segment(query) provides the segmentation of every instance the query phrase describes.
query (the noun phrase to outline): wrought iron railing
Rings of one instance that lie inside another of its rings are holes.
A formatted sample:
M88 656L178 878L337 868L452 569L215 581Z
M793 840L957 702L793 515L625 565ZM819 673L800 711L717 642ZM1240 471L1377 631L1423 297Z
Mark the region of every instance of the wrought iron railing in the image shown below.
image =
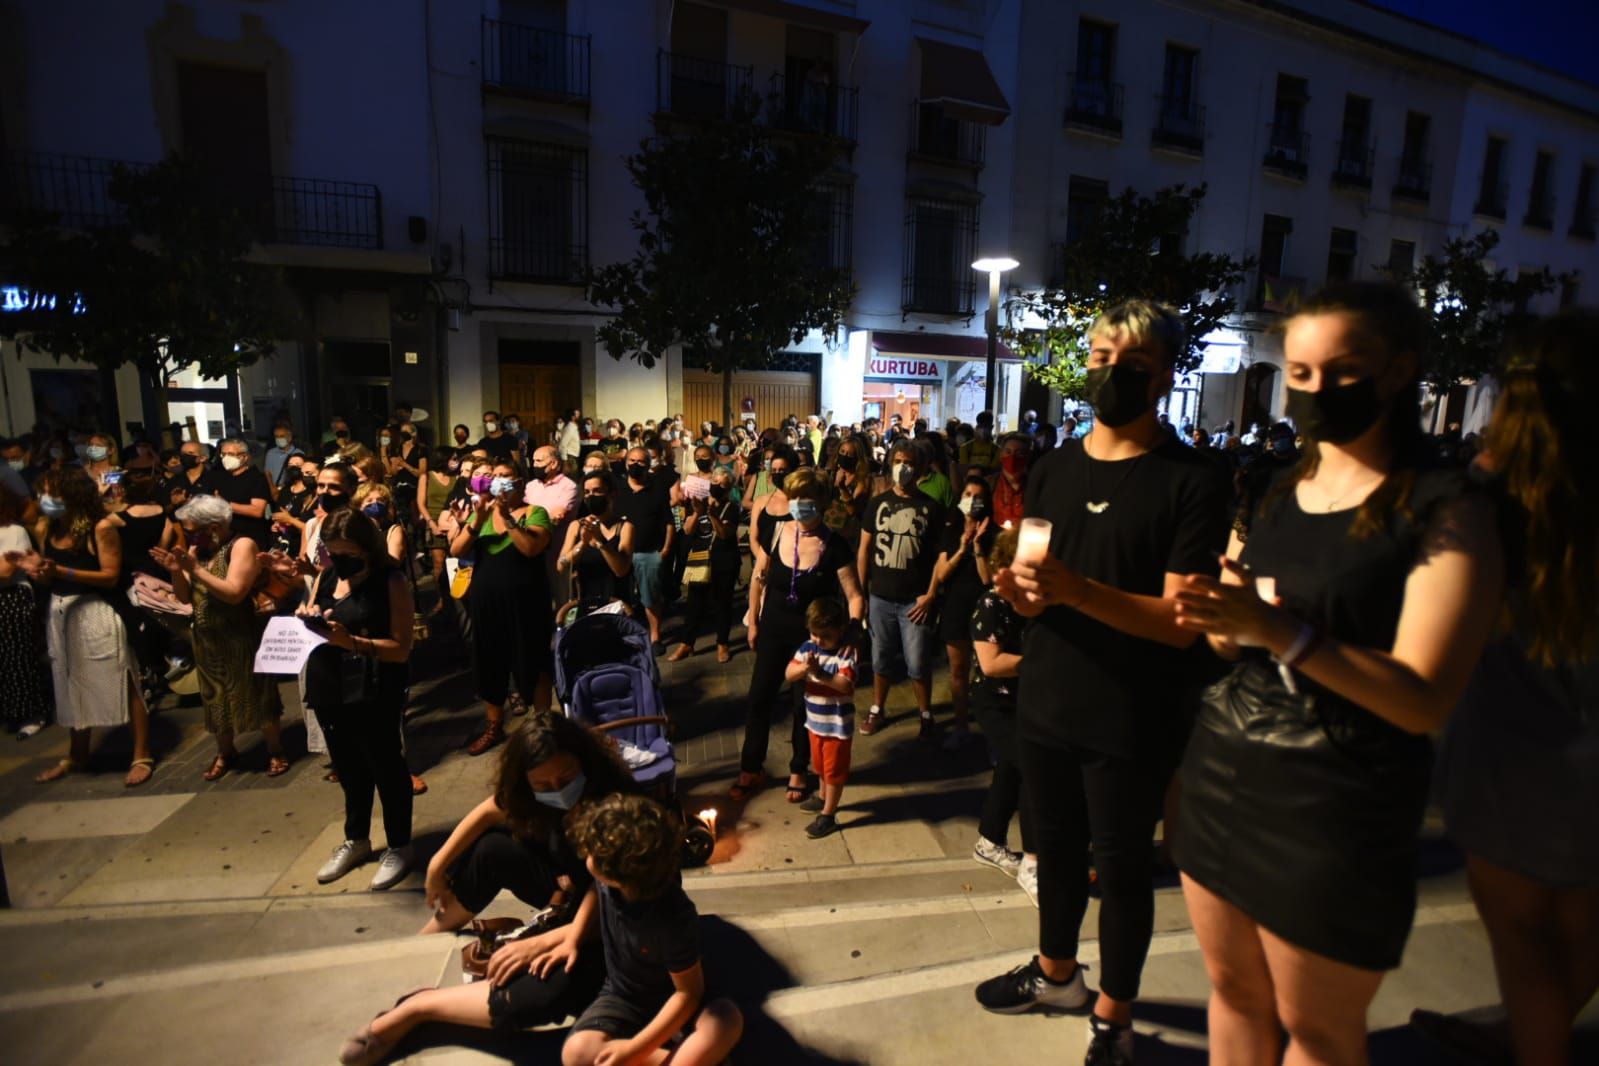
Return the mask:
M834 137L853 143L857 139L859 92L857 87L788 79L784 74L774 74L771 79L768 107L769 121L782 128Z
M970 317L974 312L976 273L971 267L978 225L977 204L914 197L908 200L905 222L902 311Z
M1397 197L1425 203L1430 197L1430 190L1432 178L1432 164L1430 160L1416 155L1401 155L1399 163L1399 168L1392 194Z
M657 58L657 112L695 118L724 118L730 114L735 100L742 94L751 91L753 68L706 60L660 49Z
M1308 133L1299 128L1276 123L1267 123L1267 145L1262 165L1271 170L1303 179L1308 172Z
M1332 179L1335 184L1368 189L1372 186L1375 152L1371 139L1367 136L1344 137L1339 141L1332 171Z
M927 158L979 167L984 164L986 155L986 127L978 123L949 116L939 103L917 100L912 102L911 117L911 154Z
M1151 136L1152 143L1166 147L1178 148L1193 152L1203 152L1205 121L1205 108L1187 97L1171 97L1160 93L1157 97L1156 119Z
M123 207L108 194L111 180L118 168L137 172L147 165L102 158L36 153L8 155L0 172L0 212L12 220L27 212L50 218L57 224L69 228L90 228L115 224L123 219Z
M488 140L489 276L566 284L582 283L588 266L587 152L580 148L556 144L496 138Z
M1069 92L1065 116L1066 125L1120 135L1123 127L1123 86L1117 83L1084 77L1080 80L1075 72L1068 75Z
M278 243L375 249L383 248L382 202L380 189L374 184L290 177L272 177L272 205L269 241Z
M813 250L812 259L817 266L842 271L848 275L852 270L853 212L853 184L842 181L824 181L818 188L819 201L818 210L824 213L826 225Z
M587 101L590 97L590 65L591 37L574 35L484 18L482 24L482 78L484 86L508 92L541 96L566 101Z

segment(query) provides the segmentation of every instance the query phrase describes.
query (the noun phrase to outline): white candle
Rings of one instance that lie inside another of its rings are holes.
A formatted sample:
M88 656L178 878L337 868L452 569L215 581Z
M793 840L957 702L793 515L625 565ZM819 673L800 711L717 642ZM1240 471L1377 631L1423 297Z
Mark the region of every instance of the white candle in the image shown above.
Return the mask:
M1277 595L1275 577L1257 577L1255 581L1255 587L1258 594L1262 599L1269 603L1273 602Z
M1048 554L1053 524L1048 520L1035 517L1024 517L1021 522L1015 555L1015 561L1028 564L1037 564Z

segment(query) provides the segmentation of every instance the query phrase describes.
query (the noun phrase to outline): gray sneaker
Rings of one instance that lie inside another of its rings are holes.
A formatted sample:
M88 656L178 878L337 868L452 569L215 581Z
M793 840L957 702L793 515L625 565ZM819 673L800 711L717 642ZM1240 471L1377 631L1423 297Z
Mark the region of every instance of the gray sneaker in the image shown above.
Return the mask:
M1038 959L1035 955L1028 963L978 985L975 994L980 1006L993 1013L1008 1014L1022 1013L1037 1007L1059 1011L1076 1012L1086 1010L1091 1006L1093 995L1086 986L1081 964L1075 968L1071 978L1059 983L1049 980L1042 971Z
M369 840L345 840L335 850L327 862L318 870L317 877L319 883L325 884L340 879L357 866L368 860L372 853Z
M978 863L992 867L1012 877L1016 877L1022 862L1023 856L989 840L980 835L973 849L973 859Z
M371 891L381 891L389 889L400 882L410 870L412 862L411 850L409 846L399 848L386 848L382 855L377 869L370 886Z

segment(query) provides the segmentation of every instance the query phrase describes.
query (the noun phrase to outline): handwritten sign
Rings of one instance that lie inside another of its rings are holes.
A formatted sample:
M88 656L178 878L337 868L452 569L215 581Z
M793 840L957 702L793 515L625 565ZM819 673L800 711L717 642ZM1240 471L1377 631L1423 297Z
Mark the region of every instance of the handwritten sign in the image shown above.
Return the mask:
M876 356L869 359L866 375L869 378L884 378L894 380L940 380L942 376L941 364L935 360Z
M256 654L254 669L256 673L293 675L298 674L313 650L326 642L326 638L315 633L306 627L302 619L292 616L275 616L268 621Z

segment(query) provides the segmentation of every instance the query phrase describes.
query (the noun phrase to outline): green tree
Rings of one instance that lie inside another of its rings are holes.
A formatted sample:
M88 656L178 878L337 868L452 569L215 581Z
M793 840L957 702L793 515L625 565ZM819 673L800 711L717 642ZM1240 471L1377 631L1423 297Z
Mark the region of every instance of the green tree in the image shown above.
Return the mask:
M1440 392L1473 380L1495 368L1508 333L1529 315L1526 310L1531 299L1550 292L1572 275L1555 275L1547 269L1519 272L1513 279L1506 270L1491 267L1488 260L1501 239L1495 229L1485 229L1475 234L1448 240L1439 254L1424 257L1412 270L1394 275L1397 282L1415 290L1430 313L1429 357L1426 381Z
M829 265L826 253L829 236L826 175L838 152L827 138L779 133L760 122L759 99L744 93L725 120L687 125L671 134L646 140L625 164L646 205L632 219L639 243L633 258L591 270L587 283L590 302L617 311L596 333L614 358L632 357L649 368L674 344L704 352L723 377L723 422L731 422L733 370L766 368L776 353L803 340L813 329L834 340L855 292L846 270Z
M1238 261L1229 255L1206 252L1185 255L1176 249L1206 193L1205 185L1190 189L1180 184L1163 188L1146 198L1130 188L1104 202L1082 234L1061 249L1055 277L1049 289L1015 296L1006 305L1008 325L1003 332L1007 343L1024 356L1027 373L1068 400L1082 397L1089 325L1103 309L1132 298L1153 299L1178 311L1186 324L1187 345L1178 357L1178 371L1190 371L1199 365L1204 347L1201 339L1223 323L1237 306L1232 291L1256 263L1251 256Z
M278 270L246 261L256 237L251 222L217 195L217 185L189 162L175 156L151 167L116 167L108 183L108 197L119 206L115 223L80 229L64 229L55 215L40 210L18 217L3 251L18 281L34 292L57 295L57 306L2 316L0 329L21 346L60 358L73 357L110 371L131 363L155 399L158 429L167 425L166 387L171 375L192 364L206 378L220 378L273 353L276 338L293 334L295 315Z

